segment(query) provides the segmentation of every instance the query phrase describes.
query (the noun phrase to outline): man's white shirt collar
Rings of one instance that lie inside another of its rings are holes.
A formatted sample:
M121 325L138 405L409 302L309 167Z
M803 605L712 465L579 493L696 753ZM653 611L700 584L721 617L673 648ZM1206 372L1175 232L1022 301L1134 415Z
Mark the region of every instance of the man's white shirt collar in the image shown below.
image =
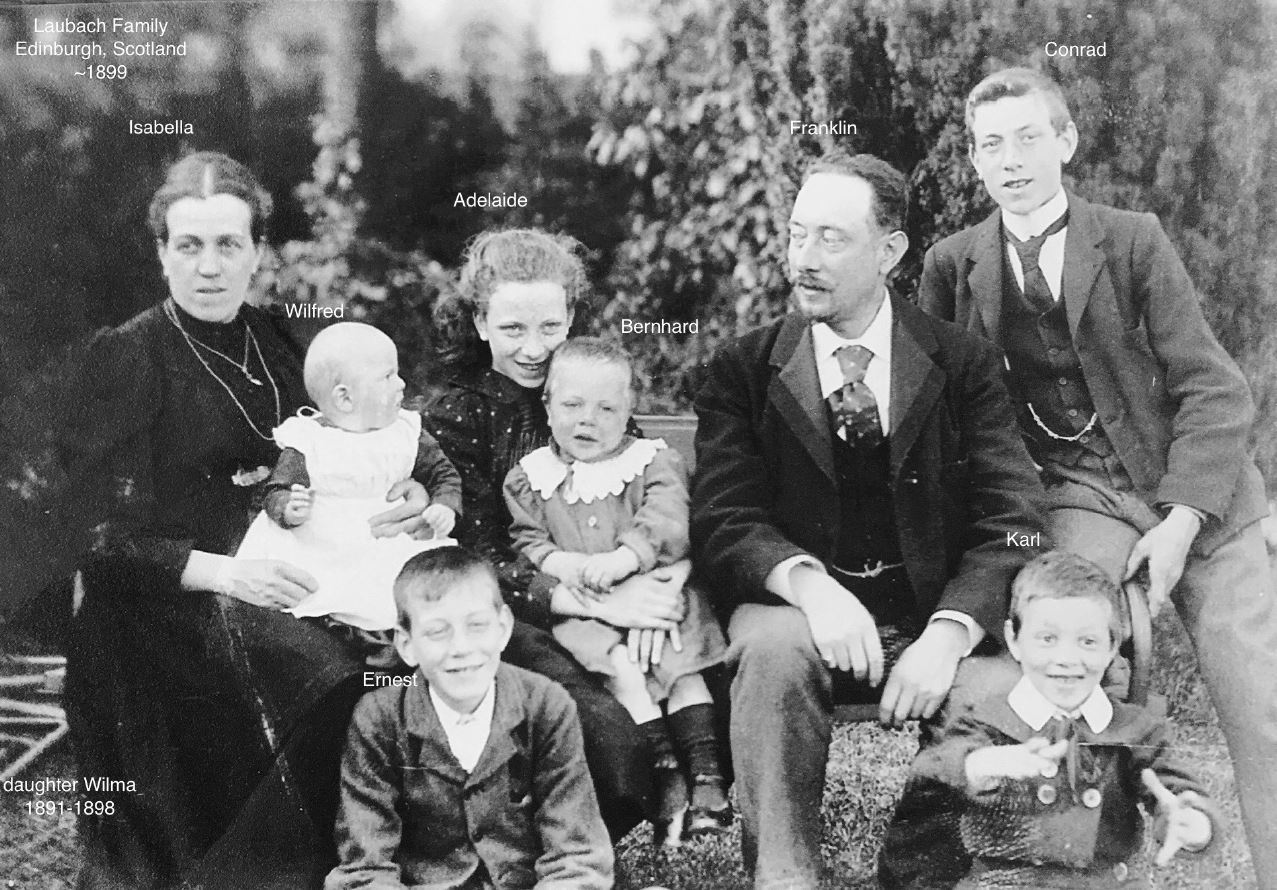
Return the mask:
M472 772L487 742L493 718L495 705L495 681L493 681L477 708L471 714L462 714L443 701L436 693L433 687L428 686L428 693L446 737L450 748L467 773Z
M1113 706L1107 695L1098 685L1077 710L1071 713L1064 711L1048 700L1031 682L1028 678L1023 676L1007 696L1007 701L1012 710L1036 732L1041 730L1052 718L1058 716L1068 719L1083 718L1094 734L1102 732L1111 724L1114 714Z
M894 315L890 296L884 293L882 303L874 318L860 337L851 339L840 336L828 324L821 322L812 326L813 350L820 381L822 399L842 389L845 380L835 353L844 346L857 345L865 347L874 354L867 367L864 382L873 393L877 403L884 434L888 432L890 400L890 378L893 319Z
M1042 233L1068 209L1068 201L1063 188L1045 204L1025 215L1018 215L1002 210L1002 225L1013 237L1024 240ZM1042 242L1038 258L1038 264L1048 288L1054 300L1059 301L1061 297L1067 226ZM1022 289L1024 285L1023 267L1017 250L1008 242L1003 248L1018 286Z
M1041 206L1023 215L1010 213L1004 209L1001 215L1003 224L1007 231L1022 241L1042 233L1068 209L1068 203L1065 191L1061 188L1056 195Z

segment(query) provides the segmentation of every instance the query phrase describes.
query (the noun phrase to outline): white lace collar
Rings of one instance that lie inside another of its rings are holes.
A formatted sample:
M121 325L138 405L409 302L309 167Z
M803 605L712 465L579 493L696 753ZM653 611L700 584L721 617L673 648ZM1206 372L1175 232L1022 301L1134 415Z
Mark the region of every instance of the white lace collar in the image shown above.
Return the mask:
M604 460L592 462L573 461L569 464L550 446L541 447L522 458L519 463L528 477L531 487L548 501L567 479L562 495L568 504L580 502L588 504L606 497L619 495L628 483L643 473L658 451L667 447L664 439L644 439L638 438L619 453Z

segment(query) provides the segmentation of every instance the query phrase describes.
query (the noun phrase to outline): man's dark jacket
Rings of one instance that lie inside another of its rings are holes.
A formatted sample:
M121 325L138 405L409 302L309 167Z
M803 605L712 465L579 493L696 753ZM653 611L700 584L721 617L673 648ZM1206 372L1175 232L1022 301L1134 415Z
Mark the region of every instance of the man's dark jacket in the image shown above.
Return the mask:
M1195 552L1208 553L1243 527L1267 515L1264 486L1247 445L1254 410L1247 381L1206 325L1193 284L1155 216L1090 203L1070 193L1062 288L1069 328L1100 423L1141 496L1152 505L1175 503L1196 508L1211 516L1194 545ZM935 316L952 321L1001 346L1004 251L999 210L981 223L938 242L926 255L918 305Z
M965 612L993 636L1001 636L1010 580L1033 551L1016 543L1040 532L1041 486L1016 428L1015 416L1002 383L1000 360L989 344L951 325L928 316L906 301L894 297L889 431L892 516L841 516L831 428L821 392L808 321L794 313L727 344L713 359L695 405L699 420L696 438L697 467L692 495L692 538L696 565L708 575L725 613L741 602L782 603L763 586L768 573L784 559L806 553L829 566L843 522L894 522L921 622L940 608Z

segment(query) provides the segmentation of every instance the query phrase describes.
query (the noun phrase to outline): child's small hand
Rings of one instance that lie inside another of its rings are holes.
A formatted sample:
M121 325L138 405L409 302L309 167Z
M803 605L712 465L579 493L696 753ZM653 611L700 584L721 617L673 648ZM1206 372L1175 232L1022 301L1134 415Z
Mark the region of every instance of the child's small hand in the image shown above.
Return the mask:
M623 546L613 551L589 556L581 566L581 582L596 590L607 590L620 581L637 572L639 568L638 556L630 548Z
M975 792L994 790L1004 779L1025 779L1052 774L1058 767L1058 762L1068 751L1068 740L1062 740L1051 744L1045 738L1035 737L1020 745L989 746L975 750L968 755L965 762L965 769L969 789Z
M581 568L588 557L584 554L566 551L555 551L545 557L540 566L541 571L553 576L571 588L581 587Z
M288 499L283 509L283 517L286 524L290 527L295 527L304 524L310 517L313 504L313 490L299 484L295 484L290 487Z
M1167 865L1181 848L1192 852L1204 848L1211 840L1212 828L1209 816L1195 805L1202 799L1194 791L1185 790L1177 796L1165 787L1152 769L1146 768L1141 773L1141 780L1157 802L1157 823L1164 824L1164 836L1161 847L1155 857L1155 865L1159 867Z
M454 528L456 520L456 513L452 508L438 503L432 503L422 512L422 517L432 529L434 539L446 538Z

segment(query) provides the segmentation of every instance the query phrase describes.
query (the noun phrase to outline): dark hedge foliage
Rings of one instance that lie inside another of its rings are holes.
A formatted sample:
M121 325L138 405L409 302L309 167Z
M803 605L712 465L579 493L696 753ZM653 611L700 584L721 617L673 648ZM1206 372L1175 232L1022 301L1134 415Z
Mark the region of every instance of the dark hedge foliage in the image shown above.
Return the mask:
M991 206L968 161L962 111L965 94L985 73L1014 63L1040 67L1064 85L1083 141L1067 171L1072 187L1091 200L1157 213L1192 274L1211 325L1251 380L1259 410L1256 436L1262 467L1272 480L1277 461L1277 255L1277 76L1273 10L1256 0L1219 4L1198 0L1139 0L1101 5L1074 0L858 0L673 0L653 12L659 27L635 64L611 84L593 146L599 163L623 166L640 179L642 190L630 218L631 232L611 272L609 317L701 319L699 338L633 341L654 373L652 404L685 408L701 363L717 341L784 310L783 229L800 166L832 140L849 149L877 153L909 174L915 198L908 229L912 246L896 285L910 292L927 246L989 213ZM805 139L789 135L789 120L854 122L857 135ZM1047 58L1043 46L1048 41L1108 45L1103 58Z

